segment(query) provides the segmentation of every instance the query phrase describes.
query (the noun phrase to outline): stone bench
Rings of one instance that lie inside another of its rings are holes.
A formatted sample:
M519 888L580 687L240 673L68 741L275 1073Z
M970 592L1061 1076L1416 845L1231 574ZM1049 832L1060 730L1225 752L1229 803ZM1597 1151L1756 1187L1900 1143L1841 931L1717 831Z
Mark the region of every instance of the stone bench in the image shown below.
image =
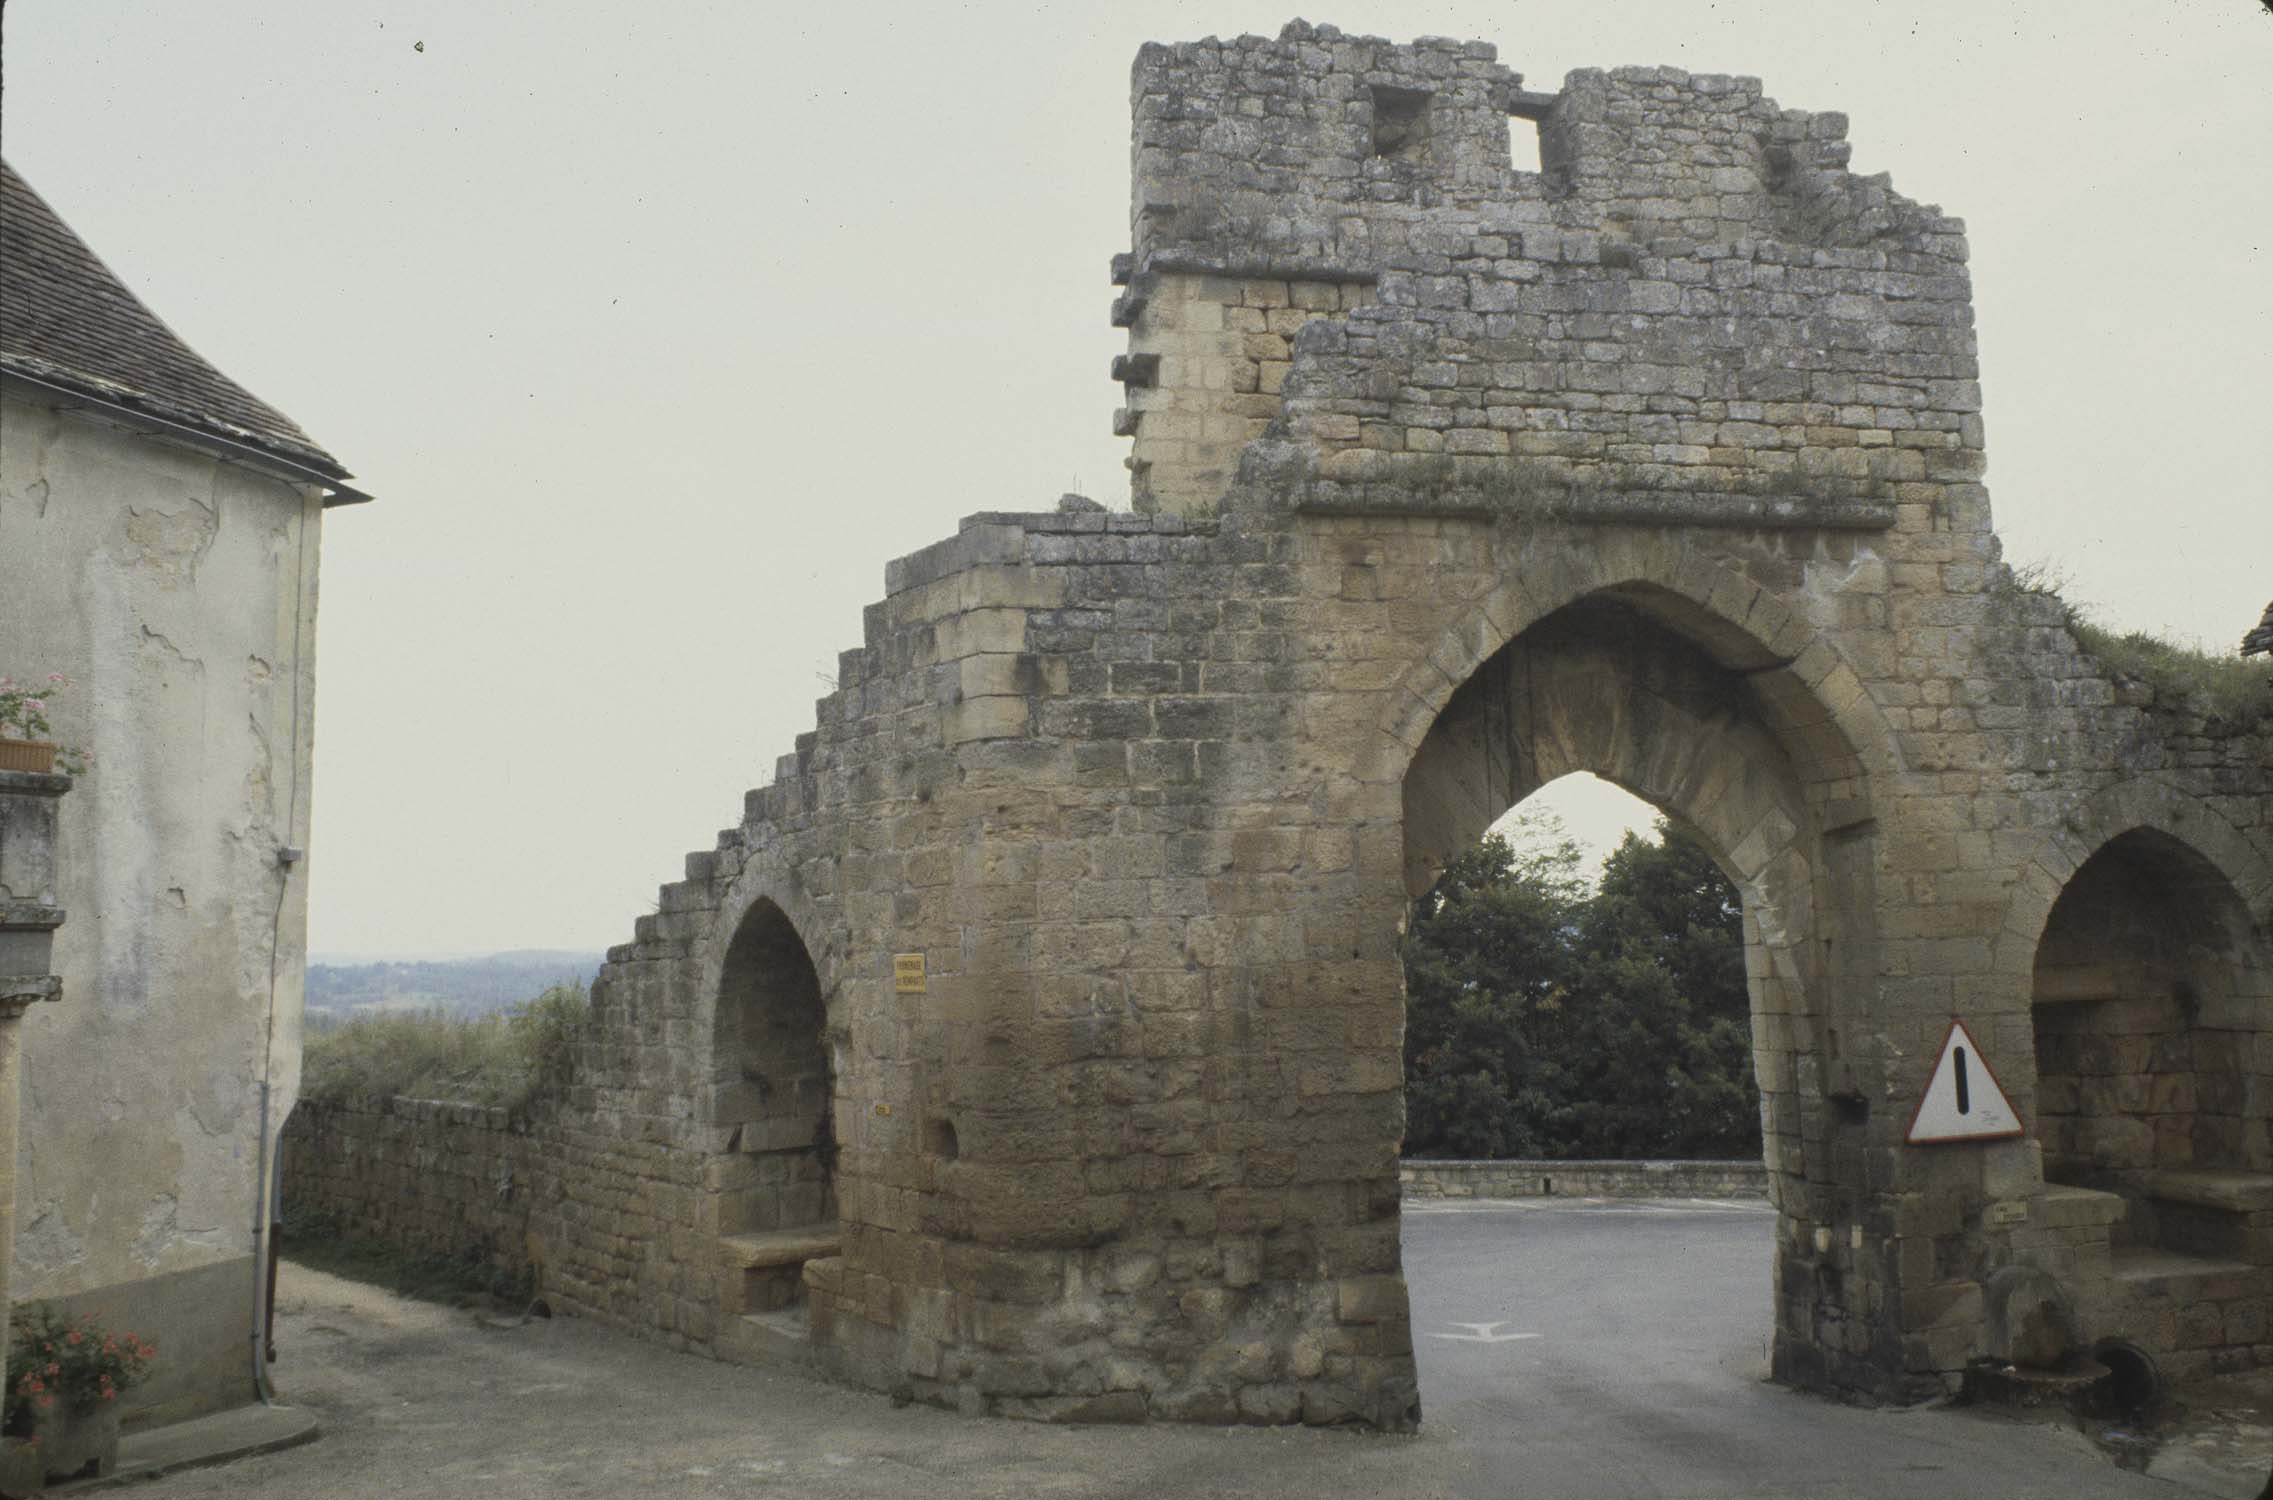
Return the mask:
M2142 1174L2139 1187L2153 1205L2158 1240L2167 1248L2197 1255L2236 1259L2259 1265L2273 1264L2273 1175L2236 1171L2204 1170L2164 1170Z
M769 1231L722 1236L719 1242L723 1266L722 1289L728 1315L774 1311L791 1305L801 1298L804 1263L840 1254L841 1238L836 1222Z
M2233 1213L2273 1212L2273 1174L2208 1170L2167 1170L2148 1173L2143 1180L2147 1196L2158 1201L2190 1205Z

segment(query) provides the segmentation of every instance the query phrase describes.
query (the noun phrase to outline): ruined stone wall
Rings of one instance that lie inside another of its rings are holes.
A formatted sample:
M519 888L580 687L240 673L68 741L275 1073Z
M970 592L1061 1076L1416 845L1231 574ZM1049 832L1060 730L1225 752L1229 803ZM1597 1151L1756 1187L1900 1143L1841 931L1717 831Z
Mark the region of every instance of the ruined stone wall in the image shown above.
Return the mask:
M526 1120L501 1109L446 1101L380 1098L342 1101L303 1099L282 1132L280 1192L285 1201L320 1211L348 1236L380 1240L418 1253L475 1258L514 1273L530 1268L529 1224L533 1190L551 1155Z
M1280 36L1146 49L1137 62L1134 250L1118 262L1139 514L989 512L896 564L810 733L608 959L561 1139L567 1162L531 1217L563 1303L729 1357L756 1345L743 1277L802 1267L810 1354L836 1376L964 1409L1033 1417L1411 1423L1417 1411L1398 1222L1406 902L1495 814L1560 773L1595 770L1695 828L1743 894L1754 1047L1776 1231L1775 1370L1794 1383L1902 1396L1949 1390L1970 1358L2006 1355L2017 1272L2057 1291L2073 1341L2127 1333L2199 1362L2258 1360L2268 1271L2266 944L2273 897L2273 709L2225 718L2114 674L2080 647L2057 601L2015 587L1990 529L1962 228L1844 169L1841 119L1779 109L1752 82L1644 68L1574 74L1557 95L1529 95L1480 43L1389 44L1295 24ZM1903 1137L1951 1017L1961 1015L2028 1125L2039 1120L2037 961L2055 903L2087 860L2147 832L2218 912L2195 1025L2226 1034L2233 1165L2126 1188L2045 1180L2041 1138L1913 1147ZM836 1220L743 1228L760 1066L729 1062L770 993L736 967L741 934L790 932L817 989L831 1105L808 1160L831 1175ZM1543 172L1506 165L1509 112L1539 125ZM2158 1241L2149 1248L2115 1231L2153 1191Z
M697 1229L708 1155L684 1130L685 1103L700 1047L674 1019L667 999L652 1006L634 1027L595 983L587 1035L554 1111L535 1122L543 1153L532 1169L528 1240L540 1287L558 1308L633 1329L676 1347L707 1347L717 1300L718 1269L712 1237Z
M1740 523L1884 526L1898 503L1949 506L1942 526L1985 531L1986 506L1961 484L1980 477L1982 437L1962 224L1843 173L1845 118L1778 108L1754 80L1641 69L1575 73L1542 113L1548 171L1532 175L1508 166L1506 105L1521 83L1477 43L1392 45L1317 31L1146 50L1136 64L1136 250L1122 268L1133 361L1159 351L1162 380L1178 378L1182 330L1205 318L1195 303L1244 301L1187 284L1204 273L1302 272L1320 286L1379 283L1355 315L1312 323L1276 428L1296 441L1272 481L1306 507L1404 507ZM1424 98L1434 157L1379 149L1380 100ZM1871 203L1826 227L1825 199ZM1181 493L1183 509L1212 510L1221 490ZM1141 480L1152 455L1140 412L1135 460Z
M1406 1370L1394 1207L1399 1101L1398 927L1409 882L1402 683L1420 663L1443 687L1498 639L1556 640L1526 627L1575 599L1637 597L1707 640L1744 621L1751 711L1821 773L1798 795L1847 836L1744 848L1742 795L1672 787L1779 911L1830 908L1841 933L1880 931L1881 972L1841 971L1810 942L1780 941L1789 966L1759 973L1755 1037L1782 1186L1783 1338L1791 1349L1851 1328L1850 1371L1875 1357L1953 1372L1982 1339L1978 1304L1939 1293L2050 1247L2073 1206L2036 1183L2034 1142L1905 1152L1898 1137L1948 1015L1961 1002L2026 1117L2033 1109L2026 947L2000 982L1997 953L2013 886L2067 808L2119 775L2034 778L2048 829L2007 834L2002 876L1966 877L1961 860L1993 863L1990 833L1958 836L1980 792L1932 797L1946 770L1878 794L1860 760L1889 764L1894 732L1837 755L1823 685L1845 680L1820 628L1781 598L1837 617L1839 595L1813 597L1825 574L1887 603L1889 573L1859 546L1826 567L1818 539L1763 530L1709 562L1677 531L1570 527L1563 535L1441 519L1237 515L1212 523L1073 514L975 516L951 542L905 562L814 738L613 959L599 989L610 1030L698 1037L733 928L760 899L795 913L823 978L834 1054L842 1255L811 1264L812 1339L824 1364L863 1382L1007 1413L1286 1416L1356 1410ZM1566 707L1540 739L1646 788L1673 719L1586 710ZM2098 682L2116 743L2159 744L2160 729L2050 623L2034 641L2041 694ZM674 1287L675 1336L723 1349L734 1318L683 1293L702 1281L702 1236L676 1234L636 1275ZM681 1150L704 1151L702 1065L649 1042L642 1053L670 1098ZM2214 775L2244 780L2263 731L2195 725L2197 740L2222 747ZM1861 1282L1881 1307L1915 1294L1932 1313L1919 1330L1828 1293ZM1969 720L1963 678L1940 681L1934 726ZM2175 818L2203 806L2176 771L2151 794ZM2022 620L2051 606L1991 582L1988 606ZM891 959L923 954L927 991L897 993ZM1840 881L1889 884L1886 902L1855 905ZM2000 1234L1987 1216L2006 1203L2023 1216ZM990 604L1014 583L1035 605Z
M1130 464L1134 509L1207 514L1229 487L1246 444L1262 436L1281 411L1281 390L1292 361L1292 341L1302 328L1326 315L1364 307L1372 298L1370 279L1341 281L1267 276L1159 275L1144 296L1126 295L1115 304L1115 321L1136 330L1132 353L1118 361L1115 374L1124 384L1126 405L1115 417L1115 432L1135 439Z
M472 1255L510 1272L532 1272L539 1290L565 1311L589 1315L683 1347L707 1347L718 1291L715 1246L705 1238L699 1255L687 1233L697 1209L700 1156L663 1145L668 1136L638 1114L636 1104L610 1088L576 1079L559 1081L518 1112L450 1101L391 1098L300 1101L284 1128L280 1196L331 1215L343 1232L437 1255ZM598 1075L622 1066L624 1054L605 1040L582 1049L583 1069Z

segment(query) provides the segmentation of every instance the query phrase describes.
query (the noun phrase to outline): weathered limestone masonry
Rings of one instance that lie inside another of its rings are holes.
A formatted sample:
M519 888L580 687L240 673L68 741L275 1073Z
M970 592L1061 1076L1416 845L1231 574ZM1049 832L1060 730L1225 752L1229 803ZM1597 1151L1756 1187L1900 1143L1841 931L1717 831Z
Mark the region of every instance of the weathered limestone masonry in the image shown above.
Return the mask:
M1899 1396L1946 1390L1972 1358L2130 1337L2178 1371L2273 1358L2268 920L2273 917L2273 714L2216 720L2084 655L2054 600L2015 589L1991 532L1962 225L1847 170L1842 117L1779 109L1752 80L1648 69L1574 73L1556 94L1527 93L1484 43L1386 43L1295 23L1278 37L1145 48L1135 66L1134 250L1117 263L1137 513L986 514L892 567L816 726L603 968L556 1171L535 1193L529 1229L555 1302L730 1357L786 1336L841 1378L971 1410L1050 1418L1412 1423L1418 1417L1399 1231L1403 918L1410 898L1497 814L1552 777L1590 769L1695 827L1743 890L1770 1197L1778 1209L1774 1368L1792 1383ZM1904 1134L1953 1015L1962 1017L2030 1129L2018 1140L1912 1148ZM1509 166L1509 119L1540 132L1542 173Z
M532 1264L529 1224L534 1189L555 1177L557 1154L541 1132L544 1121L508 1110L454 1102L397 1098L330 1100L302 1098L282 1131L281 1195L286 1201L323 1211L346 1235L382 1240L420 1253L475 1257L509 1271L522 1272Z

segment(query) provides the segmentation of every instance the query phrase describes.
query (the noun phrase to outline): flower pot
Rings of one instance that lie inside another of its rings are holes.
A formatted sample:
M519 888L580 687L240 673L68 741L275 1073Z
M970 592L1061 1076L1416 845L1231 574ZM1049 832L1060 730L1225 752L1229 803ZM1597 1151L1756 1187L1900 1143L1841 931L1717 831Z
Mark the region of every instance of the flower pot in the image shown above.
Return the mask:
M115 1468L120 1426L119 1407L115 1399L88 1413L67 1413L59 1405L41 1418L37 1426L42 1471L52 1485L79 1478L108 1476Z
M43 1446L35 1441L18 1437L0 1438L0 1495L9 1500L28 1500L45 1492Z
M52 773L57 746L51 743L0 737L0 771L14 771L40 773Z

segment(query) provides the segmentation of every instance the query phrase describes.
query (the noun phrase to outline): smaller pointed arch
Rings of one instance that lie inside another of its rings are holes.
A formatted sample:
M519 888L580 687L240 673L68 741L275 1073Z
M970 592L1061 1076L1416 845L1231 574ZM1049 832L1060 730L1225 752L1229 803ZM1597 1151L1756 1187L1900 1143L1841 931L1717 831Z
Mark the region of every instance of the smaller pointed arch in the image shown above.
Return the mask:
M2273 1009L2273 973L2244 894L2223 862L2160 821L2131 823L2082 851L2039 924L2028 980L2035 1066L2035 1116L2047 1182L2121 1195L2127 1207L2113 1231L2115 1250L2256 1258L2245 1220L2226 1210L2233 1195L2273 1191L2273 1101L2257 1060ZM2119 797L2097 809L2113 815L2126 799Z
M728 1235L782 1230L833 1222L836 1216L832 1117L834 1076L822 982L812 955L785 911L763 896L752 902L736 927L720 964L713 1021L707 1124L717 1157L718 1229Z

